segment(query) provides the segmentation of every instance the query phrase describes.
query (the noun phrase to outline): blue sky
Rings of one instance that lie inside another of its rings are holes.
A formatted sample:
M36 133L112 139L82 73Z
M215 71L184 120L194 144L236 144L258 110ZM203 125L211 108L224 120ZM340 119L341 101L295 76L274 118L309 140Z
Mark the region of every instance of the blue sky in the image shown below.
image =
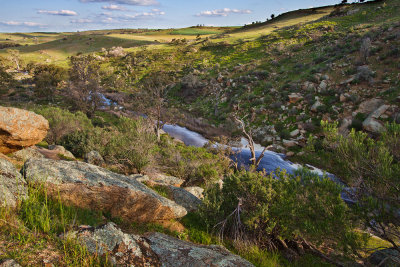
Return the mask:
M279 14L291 10L334 4L338 4L339 0L219 0L203 0L199 1L187 0L11 0L0 0L0 32L66 31L88 30L95 29L140 28L174 28L191 26L199 24L214 26L235 26L242 25L256 21L263 21L272 14Z

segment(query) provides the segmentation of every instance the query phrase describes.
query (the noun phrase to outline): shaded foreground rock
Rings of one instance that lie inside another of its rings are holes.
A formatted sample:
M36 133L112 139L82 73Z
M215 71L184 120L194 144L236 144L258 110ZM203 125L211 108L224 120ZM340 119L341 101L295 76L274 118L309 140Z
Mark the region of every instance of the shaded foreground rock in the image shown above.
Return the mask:
M137 175L131 175L131 177L142 183L146 183L150 186L159 185L163 185L167 186L169 185L179 187L184 183L184 180L179 178L162 174L155 174L151 176L143 175L145 176L141 175L135 174Z
M103 158L99 152L97 151L91 151L86 154L85 154L84 158L87 163L99 166L104 166L105 162Z
M169 267L181 266L200 267L208 266L219 267L226 267L230 266L234 267L239 266L243 267L252 266L254 265L238 256L231 253L226 249L224 247L215 245L207 246L198 245L184 241L159 233L153 233L146 236L151 249L158 256L162 266Z
M89 252L94 254L96 253L102 256L107 255L112 264L122 266L160 266L157 256L153 253L145 239L141 238L140 236L123 233L114 223L109 223L98 228L86 227L80 227L79 231L70 233L68 233L68 237L73 238L77 238L79 242L86 246Z
M15 261L16 260L10 259L6 259L2 261L0 261L0 267L20 267L22 266Z
M189 212L196 211L201 203L201 200L191 193L183 188L172 186L165 186L165 187L168 191L173 201L182 206Z
M379 250L371 254L372 255L368 258L367 263L373 266L389 267L400 266L400 254L397 250L391 249L382 249L384 250Z
M94 165L76 161L58 161L47 159L30 159L25 164L25 177L28 182L36 182L45 183L48 190L49 194L57 197L59 195L64 202L77 206L88 209L100 210L111 213L112 217L119 217L129 221L144 222L150 222L173 219L183 217L187 212L183 207L159 195L131 177L120 175Z
M27 194L26 183L22 176L15 168L13 164L6 160L0 158L0 206L15 207L18 201L18 199L22 199L26 198Z
M0 153L8 154L36 144L43 140L46 136L49 128L49 123L45 118L32 112L20 109L7 107L0 107Z
M68 233L69 237L77 238L81 243L87 247L89 252L108 256L112 263L121 266L152 266L175 267L181 266L200 267L231 267L239 266L244 267L253 265L245 260L231 253L223 247L219 246L203 246L184 241L159 233L151 233L141 237L136 235L126 234L119 229L112 222L98 228L82 227L76 232Z

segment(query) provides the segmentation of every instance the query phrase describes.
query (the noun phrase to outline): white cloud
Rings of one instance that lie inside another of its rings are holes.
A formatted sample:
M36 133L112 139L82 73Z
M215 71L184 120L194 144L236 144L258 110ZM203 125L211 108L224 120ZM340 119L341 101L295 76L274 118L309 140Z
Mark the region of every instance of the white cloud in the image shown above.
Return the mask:
M158 10L153 10L150 12L140 12L132 14L126 14L116 15L109 12L105 12L99 15L98 16L96 21L107 24L116 23L124 23L135 20L152 19L160 16L165 15L165 12Z
M77 16L78 14L77 12L70 10L62 10L56 11L44 10L40 10L36 13L41 14L55 15L62 16Z
M197 14L196 15L196 16L203 17L225 17L231 14L251 14L252 12L252 11L247 9L243 10L236 9L224 8L225 9L220 9L203 11Z
M42 27L47 25L35 22L27 22L11 21L6 21L4 22L0 22L0 24L8 26L19 26L36 27Z
M102 9L114 11L123 11L128 10L125 7L113 4L108 5L110 6L103 6Z
M157 0L81 0L79 1L84 3L99 2L105 2L117 4L133 5L138 6L150 6L157 5L159 4Z
M72 20L70 21L71 23L80 24L92 23L94 21L90 19L75 19L77 20Z

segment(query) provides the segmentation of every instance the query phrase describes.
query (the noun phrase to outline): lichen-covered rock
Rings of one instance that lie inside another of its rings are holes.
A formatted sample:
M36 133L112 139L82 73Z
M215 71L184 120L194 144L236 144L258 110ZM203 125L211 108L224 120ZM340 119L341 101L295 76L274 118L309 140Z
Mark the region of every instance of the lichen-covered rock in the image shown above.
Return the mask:
M360 113L368 115L379 108L385 102L381 99L375 98L368 100L361 103L356 111L356 113Z
M186 266L195 267L238 267L236 266L245 267L249 267L254 265L238 256L231 253L226 249L224 247L215 245L209 246L198 245L184 241L159 233L153 233L146 236L148 242L152 251L158 256L161 266L166 267Z
M400 266L400 254L397 250L391 249L382 249L384 250L379 250L371 254L367 260L367 263L373 266L390 267Z
M20 109L0 106L0 153L8 154L36 144L43 140L46 136L49 128L49 123L45 118L32 112Z
M199 205L201 204L201 200L191 193L184 189L179 187L171 186L167 187L174 202L175 202L179 205L183 206L188 212L191 212L197 210Z
M99 166L103 166L105 163L104 159L103 158L99 152L95 151L90 151L89 153L85 154L84 158L87 163Z
M15 207L19 199L23 199L27 197L26 181L22 177L22 176L15 168L13 164L8 161L4 159L0 159L0 206Z
M170 176L162 174L155 174L150 176L144 175L146 176L140 175L132 175L131 177L142 183L145 183L151 186L158 185L163 185L167 186L169 185L179 187L184 183L184 180L173 176Z
M160 266L157 256L152 251L146 240L136 235L127 234L123 232L113 223L109 223L105 225L97 228L81 226L77 232L68 233L67 237L77 238L80 243L87 247L87 248L90 253L97 254L101 256L107 255L112 264L120 266Z
M51 145L47 148L52 151L65 158L71 159L75 159L75 157L70 151L66 150L63 146L57 145Z
M203 193L204 193L204 189L200 187L195 187L196 186L192 187L184 187L184 189L195 196L199 199L203 199L204 198Z
M10 259L7 259L0 261L0 267L20 267L22 266L15 261L16 260Z
M18 151L14 153L13 153L12 157L16 159L24 162L31 158L45 158L45 156L41 153L40 153L36 147L29 147Z
M114 173L100 167L82 162L74 161L59 161L47 159L31 159L26 162L24 169L27 182L44 182L48 189L49 194L60 197L65 202L80 207L88 209L101 210L109 213L114 217L119 217L129 221L144 222L152 222L162 220L168 220L182 217L186 215L187 211L181 206L161 196L141 183L130 177Z

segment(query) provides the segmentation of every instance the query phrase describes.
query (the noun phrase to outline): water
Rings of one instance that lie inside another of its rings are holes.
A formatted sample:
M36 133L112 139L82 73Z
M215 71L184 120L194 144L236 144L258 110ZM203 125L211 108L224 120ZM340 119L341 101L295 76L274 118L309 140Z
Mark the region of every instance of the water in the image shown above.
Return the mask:
M286 155L266 150L257 170L260 171L272 172L279 168L282 170L286 170L287 173L292 174L297 170L304 167L303 165L293 163L285 159ZM191 131L184 127L166 124L162 129L171 136L179 140L183 141L185 145L198 147L202 147L210 141L198 133ZM333 181L344 187L341 196L344 201L350 204L354 203L354 200L350 197L351 189L346 187L342 181L332 174L321 170L311 165L305 165L310 171L315 173L322 177L325 175ZM251 153L249 148L247 148L247 141L243 138L240 143L244 146L240 148L236 147L232 147L232 149L236 154L235 158L241 167L249 167L250 165ZM263 149L262 145L255 144L256 156L257 157L262 153Z

